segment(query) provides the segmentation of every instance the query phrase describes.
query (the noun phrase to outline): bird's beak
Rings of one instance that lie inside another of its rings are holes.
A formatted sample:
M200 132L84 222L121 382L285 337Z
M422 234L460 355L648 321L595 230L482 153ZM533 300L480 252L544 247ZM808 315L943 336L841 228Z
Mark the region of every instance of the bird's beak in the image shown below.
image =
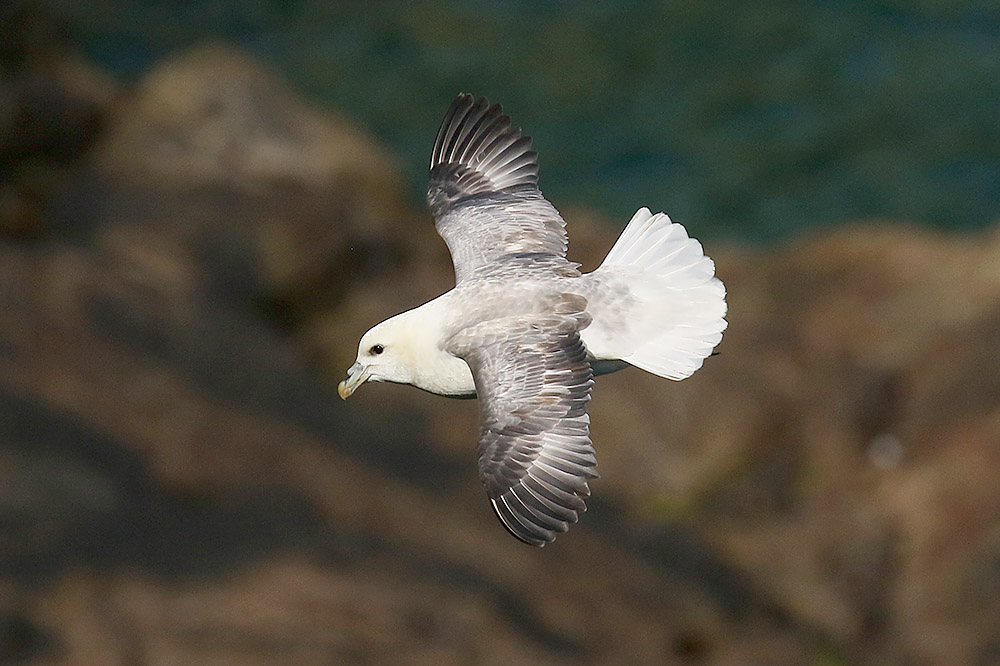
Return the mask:
M344 400L351 396L359 386L366 382L369 378L371 373L369 367L363 366L360 362L356 362L348 371L348 378L339 383L338 388L338 394Z

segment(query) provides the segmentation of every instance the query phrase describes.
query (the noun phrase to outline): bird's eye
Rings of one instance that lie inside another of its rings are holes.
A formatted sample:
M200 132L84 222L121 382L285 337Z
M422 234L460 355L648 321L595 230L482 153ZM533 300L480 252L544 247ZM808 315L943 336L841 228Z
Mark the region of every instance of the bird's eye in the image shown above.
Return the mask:
M369 351L370 355L381 355L384 351L384 346L380 344L376 344L371 347Z

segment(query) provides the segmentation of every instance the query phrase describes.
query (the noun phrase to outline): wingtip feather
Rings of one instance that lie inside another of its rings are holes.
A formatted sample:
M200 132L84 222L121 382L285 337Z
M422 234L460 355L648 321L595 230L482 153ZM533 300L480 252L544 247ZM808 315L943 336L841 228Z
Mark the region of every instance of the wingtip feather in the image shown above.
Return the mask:
M498 191L525 185L537 187L537 155L531 148L531 139L514 126L499 104L490 104L485 98L463 93L455 98L441 124L432 149L430 165L431 181L427 197L432 206L443 206L462 197L483 192ZM478 178L462 177L469 172L478 174Z

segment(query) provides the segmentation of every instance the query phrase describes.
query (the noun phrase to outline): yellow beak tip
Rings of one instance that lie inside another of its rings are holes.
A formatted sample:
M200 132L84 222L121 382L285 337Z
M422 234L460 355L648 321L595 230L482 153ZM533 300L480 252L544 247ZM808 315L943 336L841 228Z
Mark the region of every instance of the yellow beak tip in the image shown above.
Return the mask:
M346 400L353 392L348 388L346 380L339 383L338 388L338 394L342 400Z

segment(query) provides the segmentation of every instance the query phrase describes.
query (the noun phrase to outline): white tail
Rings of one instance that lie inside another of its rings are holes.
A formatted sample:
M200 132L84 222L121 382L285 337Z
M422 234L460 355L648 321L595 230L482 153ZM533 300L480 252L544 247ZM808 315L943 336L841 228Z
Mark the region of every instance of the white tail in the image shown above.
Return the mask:
M721 340L726 323L725 286L715 275L714 262L704 254L701 244L688 236L683 226L673 223L664 213L652 214L646 207L637 211L599 268L588 276L591 281L590 311L595 321L583 334L584 341L592 355L599 359L619 359L660 376L677 381L693 374Z

